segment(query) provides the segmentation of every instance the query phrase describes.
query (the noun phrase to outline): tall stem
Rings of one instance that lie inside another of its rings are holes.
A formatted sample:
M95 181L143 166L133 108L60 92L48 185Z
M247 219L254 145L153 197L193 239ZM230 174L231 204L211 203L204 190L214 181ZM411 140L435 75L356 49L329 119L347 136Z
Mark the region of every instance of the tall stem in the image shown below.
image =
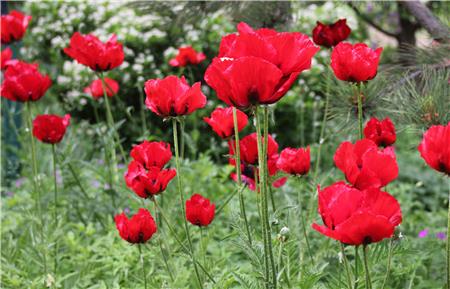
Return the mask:
M241 165L240 156L240 144L238 124L237 117L237 112L236 107L233 107L233 121L234 125L235 147L235 156L237 180L239 195L240 211L241 217L244 221L245 226L249 243L252 244L252 240L248 223L247 219L244 199L243 192L240 188L242 184L241 168L240 163Z
M316 157L316 162L314 172L314 179L316 179L320 165L321 155L321 150L324 140L324 136L325 134L328 117L329 104L330 84L330 74L331 68L327 65L325 65L327 73L326 74L326 81L325 100L325 104L321 126L321 128L319 140L319 144Z
M197 279L200 288L204 288L198 271L197 264L194 252L193 253L193 248L188 226L186 218L185 207L185 203L183 194L182 189L181 175L179 155L178 132L177 125L177 121L174 117L173 122L173 134L175 154L176 159L177 181L178 188L180 199L180 203L182 210L182 216L184 223L184 227L188 242L194 267L194 269Z
M341 248L341 252L345 269L346 273L348 289L352 289L352 285L350 271L348 261L346 256L345 253L344 245L341 242L340 246Z
M266 117L267 109L264 110L264 133L265 135L264 142L262 142L261 131L261 120L259 115L258 106L256 106L255 109L258 154L259 182L259 187L261 194L262 229L264 237L264 248L266 283L266 288L276 288L276 271L272 248L271 235L268 212L267 180L267 176L266 172L267 164L266 150L268 134L268 117ZM272 270L272 275L269 274Z
M177 242L186 253L192 257L192 253L184 244L180 239L169 221L166 217L161 208L157 203L155 197L151 200L154 202L155 206L160 214L162 218L169 230L172 234ZM214 279L200 262L196 261L196 262L200 268L206 275L212 283L216 284L216 282Z
M365 275L366 289L370 289L372 288L371 284L370 273L368 263L368 258L367 253L368 249L367 245L364 245L363 248L364 265L365 269Z
M147 289L147 276L146 272L145 265L142 252L141 245L142 244L138 244L139 254L140 262L142 266L142 270L144 281L144 288Z
M359 256L358 252L359 246L355 246L355 270L354 279L355 277L354 285L354 289L356 289L358 288L359 276Z
M104 94L104 98L106 109L106 115L108 128L109 132L113 134L109 139L109 156L111 157L111 161L109 163L110 174L111 176L110 183L110 187L113 191L114 186L118 179L117 178L118 173L117 172L117 160L116 153L114 136L115 132L114 122L107 94L107 89L103 74L101 74L102 87ZM114 198L116 196L112 195L113 203L113 208L115 203Z
M269 252L269 256L272 270L273 286L276 289L277 287L277 272L274 259L271 236L271 229L268 215L267 196L269 193L272 201L273 209L274 213L276 209L272 193L271 186L269 182L268 163L267 157L268 147L268 133L269 119L268 106L264 106L264 135L263 156L264 164L265 182L266 190L265 188L266 204L266 210L267 210L266 214L267 232L266 230L267 235L267 239Z
M261 141L261 123L259 113L258 106L255 106L256 129L257 137L258 164L259 173L257 179L255 178L259 183L258 187L261 195L261 209L260 207L261 215L261 219L263 239L264 251L265 274L265 278L266 288L270 289L271 285L270 279L269 256L268 247L267 234L268 220L266 223L268 213L267 204L267 197L265 194L266 185L265 179L262 142Z
M448 182L449 188L449 192L448 203L449 201L448 208L448 215L447 234L447 289L450 289L450 177Z
M309 241L309 238L306 230L306 226L305 217L303 212L304 210L301 205L301 191L299 188L298 192L297 199L301 222L302 231L305 241L309 257L310 257L311 261L311 262L315 267L315 262L313 256ZM301 177L297 178L299 179L300 187L303 188L303 184L302 179ZM309 213L306 209L307 216L307 218Z
M118 133L114 126L116 124L115 123L107 95L107 90L113 91L113 90L109 84L104 80L104 76L102 73L100 76L102 80L102 84L103 92L105 100L107 107L107 113L108 113L111 120L113 130L112 131L113 135L113 139L114 137L116 142L114 146L115 149L117 145L118 146L123 160L125 161L126 159L126 155L121 143L119 134ZM131 117L130 120L132 120Z
M361 91L362 83L358 83L357 86L356 93L357 91L358 112L358 116L359 132L359 139L362 139L363 137L363 109Z
M31 106L30 102L26 102L27 120L27 128L29 133L31 148L31 156L33 184L33 190L36 195L36 201L35 199L38 214L40 221L40 232L41 242L45 245L44 220L42 212L41 203L41 194L39 186L37 177L38 177L35 142L32 131L32 117ZM48 272L47 266L46 255L46 250L45 246L42 253L44 273L46 277Z
M58 196L57 177L56 156L56 151L55 144L52 144L52 150L53 166L54 186L54 221L55 231L57 230L58 226ZM58 238L55 239L54 252L54 269L55 279L57 274L58 256Z
M139 92L140 104L140 113L142 125L142 134L145 138L145 136L147 132L147 127L145 113L145 104L144 96L143 94L141 85L137 85L139 86L137 88Z
M383 283L381 289L384 289L386 284L389 277L391 267L391 263L393 252L393 246L394 240L395 239L391 238L389 244L389 250L387 263L387 267L385 277L383 281Z

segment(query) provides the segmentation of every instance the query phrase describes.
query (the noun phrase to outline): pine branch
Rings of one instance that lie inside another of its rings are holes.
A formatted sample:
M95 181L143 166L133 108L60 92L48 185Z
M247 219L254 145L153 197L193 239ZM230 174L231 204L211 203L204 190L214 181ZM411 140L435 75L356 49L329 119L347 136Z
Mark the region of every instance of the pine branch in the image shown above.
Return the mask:
M397 38L399 34L391 32L385 29L378 24L376 23L369 17L363 13L359 11L359 9L351 2L347 2L347 3L353 10L357 15L360 18L365 22L379 31L391 37Z
M450 32L448 28L435 17L428 7L419 1L415 0L416 1L405 1L399 2L407 8L410 13L414 16L424 29L428 31L434 39L439 41L446 42L450 41Z

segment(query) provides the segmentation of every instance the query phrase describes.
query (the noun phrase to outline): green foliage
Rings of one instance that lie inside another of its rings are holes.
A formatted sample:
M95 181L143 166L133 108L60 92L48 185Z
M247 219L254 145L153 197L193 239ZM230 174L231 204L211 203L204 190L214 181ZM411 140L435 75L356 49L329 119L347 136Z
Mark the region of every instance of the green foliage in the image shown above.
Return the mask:
M24 8L34 16L30 31L23 42L22 55L25 60L39 61L55 82L46 97L34 106L34 113L70 111L74 118L62 143L57 146L60 198L58 227L52 222L53 202L53 183L51 165L51 147L38 142L37 150L42 197L40 201L45 213L44 239L40 233L40 222L35 208L27 131L20 122L12 121L22 116L21 106L2 106L2 114L13 126L6 134L16 136L19 144L2 139L2 165L1 288L43 288L44 281L51 283L56 278L56 288L143 288L143 278L137 248L120 239L113 221L113 215L126 209L133 213L140 207L147 207L155 217L157 212L150 201L138 199L126 186L122 178L114 188L108 188L108 172L104 149L107 130L104 121L103 103L94 101L81 91L95 77L91 72L66 57L61 51L74 31L93 32L103 38L116 32L126 48L126 63L107 75L120 81L120 95L114 99L114 115L126 149L143 139L171 141L171 126L146 110L144 120L137 117L142 107L142 86L146 79L184 72L201 81L207 62L189 71L174 70L167 63L177 46L189 44L205 52L209 60L216 55L221 36L235 30L234 25L244 15L257 26L270 22L271 11L258 19L262 3L179 2L136 2L124 4L117 2L55 2L26 2ZM346 288L346 278L339 244L310 229L313 222L322 223L316 211L317 185L326 186L345 177L333 167L333 153L341 140L355 140L356 122L355 89L334 78L328 67L329 51L321 50L314 61L312 69L302 74L298 82L280 102L271 107L270 132L274 134L281 148L311 145L312 163L310 176L300 180L291 177L285 186L273 190L275 208L269 210L279 288ZM448 180L426 166L416 149L420 139L418 129L449 121L448 83L449 73L447 67L441 65L447 48L441 47L436 50L422 49L414 54L421 67L408 67L408 71L390 64L393 55L383 55L384 66L376 78L364 86L364 118L392 116L397 127L396 153L400 169L400 177L386 188L402 205L404 219L393 242L393 256L390 275L384 288L442 288L445 241L438 239L436 233L445 231ZM197 227L190 227L197 259L213 277L216 283L212 282L201 272L206 288L264 288L264 260L257 192L244 189L247 215L252 229L252 243L248 239L240 215L237 193L202 234ZM198 192L214 201L217 208L225 204L236 187L229 177L233 167L226 165L227 143L216 137L201 119L219 104L213 92L204 86L209 102L206 108L187 117L184 137L186 149L182 167L184 191L186 197ZM191 260L158 215L158 231L143 250L150 288L195 288L196 283ZM281 3L281 8L290 10L293 16L281 26L309 34L318 19L328 22L345 16L354 30L351 41L363 41L367 35L365 27L359 23L348 5L336 2L316 3ZM186 244L180 205L174 180L157 200L182 241ZM386 271L390 240L369 246L370 265L374 288L381 288ZM320 140L325 99L328 94L331 108L324 137ZM344 249L353 273L356 256L352 246ZM314 171L319 141L323 143L321 165ZM54 273L54 247L58 245L58 273ZM436 110L436 118L425 122L423 116L432 109ZM43 251L46 255L50 276L43 275ZM363 270L359 259L359 288L364 288ZM125 172L126 160L122 158L118 168L120 177ZM430 230L426 238L418 238L418 231ZM251 123L241 135L255 131ZM288 235L280 234L286 228L290 229ZM101 119L93 117L97 110Z

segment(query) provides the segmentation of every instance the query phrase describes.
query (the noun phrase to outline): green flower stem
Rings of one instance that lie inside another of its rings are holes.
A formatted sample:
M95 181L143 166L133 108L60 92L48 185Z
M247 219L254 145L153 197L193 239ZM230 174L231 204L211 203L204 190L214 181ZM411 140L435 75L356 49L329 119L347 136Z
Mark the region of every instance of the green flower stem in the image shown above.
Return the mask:
M147 128L145 110L145 101L143 92L142 87L141 85L137 85L137 88L139 92L140 108L140 114L142 125L142 134L145 138L145 136L147 133Z
M162 235L159 235L157 239L158 239L159 249L160 247L161 255L162 255L166 270L167 271L172 282L174 281L173 273L172 272L169 265L168 258L165 251L164 252L163 244L161 239ZM158 228L158 230L163 227L161 225L162 222L160 213L157 207L156 200L154 203L153 201L156 221ZM143 204L143 207L145 207L145 202L146 201L142 200ZM159 196L162 197L162 195Z
M263 152L263 156L267 156L268 146L268 129L269 119L268 106L264 106L264 139ZM267 188L266 194L270 195L271 204L273 212L275 213L276 209L275 201L274 198L270 179L269 175L268 170L267 158L265 157L266 160L264 164L265 166L266 181L267 185L266 189Z
M241 187L236 188L225 200L217 209L215 213L215 217L217 218L217 217L231 200L235 195L242 192L245 188L245 186L241 186Z
M356 289L358 288L359 276L359 254L358 252L359 246L355 246L355 266L354 279L355 277L354 284L354 289Z
M237 179L238 177L237 183L239 192L239 196L240 210L241 217L244 221L245 226L249 243L252 244L252 240L247 218L246 213L245 203L242 189L239 188L242 186L242 181L240 161L240 142L238 125L237 116L237 112L236 107L233 106L233 121L234 125L235 147L235 153L236 169Z
M110 187L113 191L114 186L118 180L117 178L118 174L117 169L117 160L116 153L114 136L109 139L109 145L108 149L111 160L109 161L110 179ZM114 122L107 94L106 87L106 83L103 74L101 74L102 87L104 94L104 98L106 109L106 115L108 128L109 132L114 134L115 129ZM113 194L112 196L113 200L115 197Z
M268 218L268 214L267 197L265 193L266 185L265 179L263 150L262 146L261 137L261 122L259 114L258 106L255 106L255 110L254 112L256 120L257 145L258 157L258 162L259 174L258 178L255 178L255 182L259 182L259 190L261 197L261 209L260 207L261 214L261 218L263 241L264 248L265 278L266 288L269 289L271 288L269 261L269 256L267 236Z
M184 121L180 121L180 153L181 159L184 159L185 155L185 125Z
M268 126L268 118L266 115L268 112L266 108L264 110L264 119L263 123L264 141L262 141L261 132L261 120L259 115L258 106L256 106L255 109L256 124L258 153L259 175L259 180L261 197L262 227L264 243L264 247L266 288L276 288L277 276L272 248L271 233L269 221L267 187L267 175L266 171L267 167L267 158L265 153L267 150ZM270 274L272 271L272 277Z
M302 223L301 225L303 234L307 248L308 254L311 260L311 262L315 267L315 263L311 248L310 246L309 239L306 229L306 226L305 217L303 213L304 210L303 209L301 206L301 190L302 189L298 190L298 194L297 199L298 197L298 205L300 213L300 218ZM300 177L298 177L298 178L300 185L301 189L303 186L302 178ZM308 214L308 211L305 212Z
M173 122L173 131L174 145L176 161L177 178L177 182L180 199L180 203L182 211L182 216L184 223L184 227L189 246L190 255L191 255L194 267L194 269L200 289L204 287L203 286L197 266L195 255L193 251L193 247L186 218L185 206L184 195L183 197L181 177L179 150L178 137L177 121L174 117Z
M144 288L147 289L147 275L144 260L141 247L141 244L138 244L139 256L140 262L142 266L142 272L144 280Z
M384 289L386 284L389 277L391 266L392 255L393 255L394 240L395 239L391 238L389 244L389 250L387 264L387 268L385 276L381 289Z
M199 227L200 231L200 248L202 253L203 259L203 264L207 265L206 262L206 254L207 246L205 244L205 238L204 234L205 234L204 230L202 226Z
M273 286L276 289L277 287L277 272L274 259L271 236L271 229L269 221L268 213L267 198L268 192L272 200L274 214L276 209L272 194L271 185L269 182L268 165L267 159L268 143L268 133L269 119L268 106L264 106L264 134L263 157L263 161L265 177L264 183L266 187L265 191L266 201L266 214L267 232L266 230L269 253L269 257L271 265L272 270Z
M345 269L346 273L348 289L352 289L352 285L350 271L348 261L346 256L345 253L344 245L341 242L340 244L341 252Z
M362 90L362 83L358 83L357 86L357 93L358 111L358 115L359 133L359 139L363 139L363 109L361 92Z
M56 149L55 144L52 144L52 152L53 166L54 186L54 221L55 231L57 230L58 226L58 196L57 177L56 156ZM58 238L55 239L54 252L54 270L55 278L56 280L58 261Z
M32 117L31 106L30 102L26 102L27 120L27 127L29 134L31 147L32 179L33 187L33 191L36 195L36 201L35 199L38 214L40 221L40 232L41 242L45 245L45 241L44 226L45 225L41 205L41 194L38 181L38 174L36 154L35 140L33 136L32 129L33 126L32 121ZM44 271L44 275L47 276L48 273L46 257L46 246L44 246L44 249L42 253Z
M448 202L449 200L448 209L448 215L447 234L447 289L450 289L450 177L448 182L449 184L449 195Z
M329 102L330 88L331 70L328 64L328 63L325 64L326 70L326 80L325 101L325 105L323 113L323 117L321 125L321 129L320 133L318 150L317 151L315 167L314 172L314 180L316 180L320 166L321 154L321 150L324 140L327 123L328 118Z
M370 273L368 263L368 258L367 253L368 249L367 245L363 245L363 253L365 272L365 285L366 289L371 289L372 287L370 276Z
M113 126L108 129L112 129L113 135L115 139L116 143L115 142L114 147L115 149L118 145L123 160L125 161L126 159L126 154L121 143L119 134L115 128L115 123L109 102L109 99L107 95L107 90L113 91L113 90L109 84L105 81L104 76L103 74L99 74L102 81L102 87L105 100L105 104L107 109L107 119L108 117L111 119L112 125ZM132 117L128 114L127 115L131 121L133 121ZM117 99L120 101L119 97Z
M70 173L71 171L72 176L74 179L76 184L79 188L85 199L90 201L94 201L88 194L84 187L83 186L78 176L78 175L70 162L67 163ZM102 217L95 209L93 213L96 219L102 226L104 228L106 227L102 220Z
M155 206L160 214L167 227L174 237L177 242L185 252L187 254L192 257L191 251L187 248L178 236L176 232L169 221L160 207L157 203L155 197L151 200L154 202ZM215 284L217 283L214 279L200 262L196 261L195 261L200 268L206 275L211 282Z

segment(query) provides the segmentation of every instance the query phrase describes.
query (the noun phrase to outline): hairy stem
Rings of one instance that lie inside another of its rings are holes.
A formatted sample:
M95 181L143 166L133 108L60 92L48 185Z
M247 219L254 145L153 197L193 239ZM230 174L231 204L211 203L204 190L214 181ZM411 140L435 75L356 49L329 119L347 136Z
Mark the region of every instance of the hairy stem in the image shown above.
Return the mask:
M144 281L144 288L147 289L147 277L145 265L143 256L141 246L141 244L138 244L139 254L140 262L142 266L142 270Z
M367 245L364 245L363 248L364 267L365 269L365 283L366 289L371 289L372 287L371 283L369 267L368 262L368 258L367 254L368 249Z
M30 102L26 102L27 120L27 128L29 133L31 148L32 177L33 185L33 190L36 195L36 201L35 199L38 214L40 221L40 234L42 244L44 244L44 249L42 253L44 271L44 275L47 276L48 271L47 267L46 254L45 243L44 224L45 226L41 205L41 192L39 186L38 179L38 171L37 166L36 151L35 142L32 131L33 124L32 123L32 117L31 106Z
M238 180L237 183L238 185L239 195L240 211L241 217L244 221L245 226L249 243L252 244L252 240L247 218L246 214L245 203L243 194L243 190L240 189L242 183L240 154L240 144L238 124L237 117L237 112L236 107L233 107L233 121L234 125L235 147L235 152L236 172Z
M145 113L145 101L141 85L138 85L137 88L139 92L140 106L140 114L142 125L142 135L145 137L147 133L147 127Z
M111 159L112 160L108 161L109 165L110 175L109 186L111 190L112 205L115 209L115 200L114 187L118 180L117 175L118 177L117 166L117 159L115 146L115 142L114 138L115 132L114 122L107 94L106 85L103 74L101 74L102 87L104 94L104 98L106 109L106 115L108 128L109 132L113 134L113 136L109 138L108 147L108 154Z
M316 180L320 166L321 154L321 150L324 140L324 139L326 128L328 117L329 104L330 84L330 80L331 76L330 72L331 70L329 66L325 64L326 70L326 80L325 101L325 105L323 113L323 119L322 119L320 135L319 140L319 145L317 151L315 167L314 172L314 180Z
M358 252L359 246L355 246L355 270L354 279L355 277L354 284L354 289L356 289L358 288L359 276L359 256Z
M448 208L448 215L447 234L447 289L450 289L450 177L448 182L449 184L449 194L448 203L449 201Z
M358 111L358 116L359 134L359 139L362 139L363 137L363 112L362 97L361 93L362 87L362 83L358 83L357 86L357 90L356 88L357 93Z
M348 289L352 289L352 284L350 272L349 266L347 258L345 254L345 249L343 244L341 242L340 244L341 252L345 269L346 273L346 274Z
M55 231L57 230L58 226L58 196L57 177L56 156L56 151L55 144L52 144L52 153L53 165L54 187L54 217L53 215L54 221ZM58 261L58 238L55 239L54 252L54 270L55 278L56 280Z
M386 284L389 277L391 266L392 255L393 255L394 240L395 239L391 238L389 244L389 250L387 263L387 267L385 277L383 281L381 289L384 289Z
M267 210L266 214L267 232L266 230L268 244L269 256L272 271L273 287L276 289L277 287L277 272L274 259L271 236L271 227L269 222L268 205L267 197L269 193L272 200L273 209L274 213L276 210L271 188L271 184L269 183L268 162L267 158L268 150L268 135L269 117L268 106L264 106L264 120L263 127L264 131L263 156L263 161L265 178L264 182L266 187L265 191L266 201L266 205L265 209Z
M178 236L176 232L167 218L162 210L158 205L155 198L152 199L153 203L154 201L155 206L160 214L162 218L169 230L172 234L177 242L186 253L187 254L192 257L191 251L187 248ZM210 281L216 284L216 282L214 279L200 262L196 261L195 261L200 268L206 275Z
M173 134L175 154L176 160L177 180L178 190L180 198L180 203L182 210L182 216L184 223L184 227L189 246L189 250L190 250L195 272L200 289L204 287L203 286L197 266L195 255L193 251L193 247L186 218L185 207L185 203L182 188L181 176L179 150L178 137L177 120L173 118Z
M258 188L260 193L261 207L260 209L261 213L261 220L263 240L264 249L265 279L266 288L270 289L271 285L271 280L269 264L269 255L268 248L267 233L268 221L267 197L265 193L266 186L264 168L264 160L263 151L261 139L261 122L259 114L258 106L255 106L255 111L257 140L258 160L258 167L259 173L255 179L259 184Z

